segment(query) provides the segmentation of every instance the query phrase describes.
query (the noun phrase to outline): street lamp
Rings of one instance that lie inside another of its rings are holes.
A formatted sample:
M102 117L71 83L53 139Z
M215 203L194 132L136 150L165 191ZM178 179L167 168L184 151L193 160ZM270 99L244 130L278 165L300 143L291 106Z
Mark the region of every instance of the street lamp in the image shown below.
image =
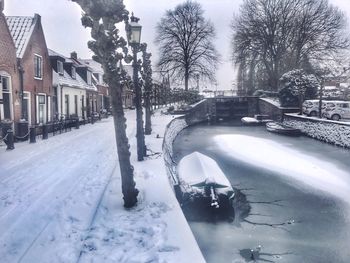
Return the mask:
M142 28L140 24L138 24L139 18L135 17L133 13L130 19L130 23L127 23L126 28L128 43L131 47L133 52L133 64L132 62L133 70L133 80L135 92L135 98L136 116L137 128L136 132L137 142L137 153L138 161L141 161L145 158L143 158L146 154L145 140L144 135L142 111L142 93L141 88L139 85L139 81L138 76L139 68L137 56L137 51L138 53L140 49L141 31Z
M134 45L139 45L141 41L141 31L142 27L139 23L138 25L139 18L135 17L133 13L132 12L132 16L130 18L130 22L128 25L127 33L128 35L128 39L129 45L133 46Z

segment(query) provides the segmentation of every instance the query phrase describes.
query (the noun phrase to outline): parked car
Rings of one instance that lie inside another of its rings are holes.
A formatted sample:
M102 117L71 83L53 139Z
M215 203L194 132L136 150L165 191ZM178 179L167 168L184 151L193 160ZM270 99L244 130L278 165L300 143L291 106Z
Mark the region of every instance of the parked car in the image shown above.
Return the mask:
M303 112L305 115L314 117L318 116L319 108L319 100L305 100L302 106Z
M319 112L319 100L305 100L303 104L303 113L309 116L314 117L318 116ZM326 108L332 107L335 101L327 101L323 100L322 103L322 117L325 117L325 114Z
M350 102L348 101L335 101L331 103L329 103L325 109L325 111L324 116L329 119L335 120L337 121L341 119L349 119L350 117Z

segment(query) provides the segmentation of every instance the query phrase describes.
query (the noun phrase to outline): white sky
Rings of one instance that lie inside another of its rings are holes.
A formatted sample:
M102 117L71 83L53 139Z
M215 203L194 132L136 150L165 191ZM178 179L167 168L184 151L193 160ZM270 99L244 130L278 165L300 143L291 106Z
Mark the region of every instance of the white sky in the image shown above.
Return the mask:
M31 16L35 13L42 15L42 22L48 47L67 56L73 51L77 52L79 57L84 58L91 57L91 53L87 47L87 42L89 38L89 31L83 28L80 21L81 13L80 9L78 5L68 0L5 0L5 15L26 15ZM219 67L217 73L218 89L232 89L232 83L235 79L235 74L234 69L230 61L230 40L231 34L229 25L234 13L238 12L239 6L242 0L198 0L197 2L201 3L205 12L205 16L213 22L217 33L215 44L217 49L222 57L222 63ZM166 9L173 9L176 5L186 0L124 0L127 9L134 12L136 16L140 18L140 23L143 27L142 32L142 41L148 43L150 50L153 55L153 65L157 57L157 48L154 43L155 29L156 24L165 13ZM336 5L350 16L350 0L330 0L330 2ZM208 83L203 85L214 89L214 85Z

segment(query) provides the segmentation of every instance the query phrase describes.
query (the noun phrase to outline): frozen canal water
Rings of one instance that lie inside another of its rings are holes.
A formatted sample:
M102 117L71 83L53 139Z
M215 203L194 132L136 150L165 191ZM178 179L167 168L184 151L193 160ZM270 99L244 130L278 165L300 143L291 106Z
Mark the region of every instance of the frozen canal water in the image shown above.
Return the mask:
M193 232L208 263L233 262L290 262L350 262L350 151L305 137L292 138L269 133L262 127L244 127L237 123L224 123L216 126L200 125L186 129L178 136L174 144L176 161L194 151L198 151L215 159L237 191L235 203L235 217L233 222L198 218L190 212L186 214Z

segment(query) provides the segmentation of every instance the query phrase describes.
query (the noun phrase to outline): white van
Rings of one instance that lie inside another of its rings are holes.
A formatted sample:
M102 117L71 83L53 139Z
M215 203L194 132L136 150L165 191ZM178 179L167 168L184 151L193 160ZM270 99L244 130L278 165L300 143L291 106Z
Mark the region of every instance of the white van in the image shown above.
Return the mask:
M324 116L329 119L335 120L337 121L341 119L349 119L350 117L350 101L334 101L331 103L329 103L325 109Z

